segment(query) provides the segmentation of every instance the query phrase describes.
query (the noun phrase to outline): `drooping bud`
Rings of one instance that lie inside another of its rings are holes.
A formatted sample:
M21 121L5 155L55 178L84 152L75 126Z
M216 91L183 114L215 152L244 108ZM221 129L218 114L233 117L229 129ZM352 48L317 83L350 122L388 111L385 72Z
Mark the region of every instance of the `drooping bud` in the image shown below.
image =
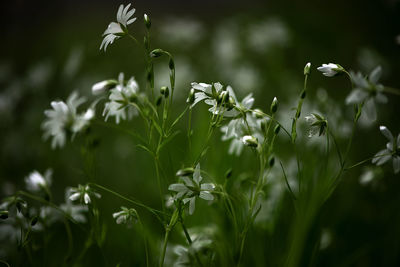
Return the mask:
M177 171L176 176L189 176L193 174L194 172L194 168L190 167L186 168L184 168Z
M310 75L311 71L311 63L309 62L305 65L304 70L304 75Z
M114 87L119 83L115 80L104 80L106 81L99 82L93 85L92 88L92 93L93 95L97 95L101 94Z
M189 95L187 99L187 104L188 102L191 106L194 102L195 100L195 90L192 88L189 93Z
M276 113L276 112L278 108L278 101L276 97L275 96L271 104L270 110L272 114Z
M245 135L247 136L243 136L242 139L243 144L244 144L250 147L254 147L254 148L258 146L258 142L257 138L249 135Z
M162 86L160 89L160 92L166 99L169 95L169 88L166 86Z
M164 52L162 49L154 49L154 50L150 52L150 57L155 58L162 56Z
M151 27L151 21L148 15L146 14L144 14L144 23L148 31Z
M322 66L318 67L317 70L319 70L324 76L331 77L337 76L337 75L345 73L346 71L341 65L332 63L328 63L330 64L322 64Z

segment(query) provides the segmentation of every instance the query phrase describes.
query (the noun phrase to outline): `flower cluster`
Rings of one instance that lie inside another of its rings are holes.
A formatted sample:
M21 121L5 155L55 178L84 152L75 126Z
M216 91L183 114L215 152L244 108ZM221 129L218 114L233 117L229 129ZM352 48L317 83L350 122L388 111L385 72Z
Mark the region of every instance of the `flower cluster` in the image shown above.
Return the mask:
M118 81L114 80L108 80L97 83L92 87L92 93L96 95L105 92L109 92L108 98L103 113L105 117L106 122L110 116L115 117L117 125L121 120L129 119L138 114L137 109L130 104L135 103L138 97L139 86L134 77L132 77L127 81L124 80L124 73L119 73Z
M44 114L45 114L47 118L42 125L44 132L44 138L46 139L52 136L52 148L63 147L65 144L68 133L72 133L72 138L78 133L84 130L88 126L90 122L93 118L95 113L92 107L86 110L86 112L81 113L77 113L77 108L87 100L83 97L79 97L78 92L73 92L68 98L66 102L60 101L54 101L50 103L53 109L45 110Z

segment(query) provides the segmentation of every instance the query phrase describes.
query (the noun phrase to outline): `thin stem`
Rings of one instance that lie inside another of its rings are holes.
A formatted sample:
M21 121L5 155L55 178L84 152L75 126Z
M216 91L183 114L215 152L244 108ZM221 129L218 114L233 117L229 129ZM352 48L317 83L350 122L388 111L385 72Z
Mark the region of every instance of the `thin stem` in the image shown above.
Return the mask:
M167 227L165 234L163 246L162 251L160 262L160 267L163 267L164 263L164 261L167 245L169 237L170 229Z
M385 92L396 95L400 95L400 90L395 88L390 87L386 87L386 85L383 90Z
M98 184L94 183L90 183L87 185L91 185L101 189L118 197L122 199L138 206L142 207L146 209L153 214L162 222L161 217L160 219L159 214L161 214L165 216L167 216L167 214L163 212L152 208L142 203L124 196L108 188Z
M346 171L363 164L369 161L370 161L375 158L378 158L386 156L390 156L393 154L382 154L380 155L376 155L374 156L361 161L351 166L344 169Z

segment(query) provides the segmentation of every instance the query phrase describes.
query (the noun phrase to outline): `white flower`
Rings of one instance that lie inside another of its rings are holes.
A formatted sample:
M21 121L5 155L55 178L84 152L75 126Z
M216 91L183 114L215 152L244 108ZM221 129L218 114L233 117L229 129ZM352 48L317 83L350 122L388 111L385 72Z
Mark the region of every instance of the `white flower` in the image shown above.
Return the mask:
M367 78L365 77L359 72L358 73L350 72L350 75L355 87L347 97L345 102L348 104L359 104L364 103L363 108L367 117L371 120L375 122L377 116L376 111L375 103L380 103L385 104L388 100L386 96L382 93L384 88L382 84L378 84L378 81L381 75L382 71L381 67L379 66L373 70Z
M332 77L344 72L345 71L343 67L337 64L331 63L327 64L322 64L322 66L318 67L317 70L321 72L322 72L323 75L328 77Z
M382 150L377 153L376 154L372 160L372 163L378 165L378 166L382 165L392 159L393 161L393 165L394 173L397 173L396 174L400 172L400 133L397 137L397 139L395 139L390 131L384 126L380 126L380 129L381 133L390 141L386 144L386 148Z
M94 116L94 108L89 108L84 114L78 114L77 111L78 106L85 102L85 98L79 97L77 92L73 92L68 98L66 102L60 101L52 101L51 105L53 109L45 110L44 114L46 115L47 119L43 122L42 127L44 131L44 138L46 139L52 136L52 148L63 147L65 144L67 133L69 130L72 134L72 138L78 133L85 129L89 125L90 121Z
M119 123L121 119L124 120L129 119L138 114L138 111L133 107L129 105L131 102L136 100L139 88L137 83L133 76L125 85L124 74L120 72L118 83L115 88L111 89L108 99L109 100L106 104L103 113L105 117L106 122L110 116L114 116L117 124Z
M183 198L182 200L184 204L189 203L189 214L193 214L195 207L195 201L197 196L205 200L209 200L210 201L214 199L214 196L210 193L215 189L215 185L211 183L201 183L202 178L200 172L200 164L197 164L192 177L185 176L181 177L184 183L171 184L168 189L171 191L177 192L175 199Z
M88 211L88 207L84 205L77 204L73 204L70 198L71 192L71 188L67 188L65 191L65 203L60 205L60 209L70 216L76 221L80 223L84 223L86 222L86 218L84 214L84 213Z
M132 208L128 209L128 208L122 206L121 209L121 211L117 212L112 215L115 220L116 218L116 223L119 224L125 224L129 222L133 223L137 221L137 219L138 219L136 210Z
M49 187L51 183L52 170L48 169L43 176L42 174L41 174L37 171L36 170L31 173L25 178L25 182L28 190L31 191L36 192L44 189Z
M78 188L71 188L69 191L69 198L71 201L75 201L79 199L80 201L85 203L87 206L90 202L91 204L91 197L101 198L101 195L93 190L93 189L89 187L89 185L84 186L82 185L78 185Z
M318 134L320 136L324 134L327 126L327 122L325 118L320 115L316 114L317 113L313 113L308 116L305 117L305 120L310 124L310 128L309 132L308 137L312 137Z
M104 51L106 51L107 47L111 44L117 39L126 34L127 30L127 26L134 22L136 18L137 17L131 18L134 14L135 12L135 8L131 9L128 13L129 8L131 4L129 4L124 8L123 4L122 3L119 7L117 14L117 22L111 22L103 34L104 38L101 44L100 49L101 50L104 46Z
M239 157L243 149L244 145L242 138L247 135L251 135L255 137L260 143L263 143L264 139L263 131L260 125L268 123L269 119L262 116L262 112L259 110L254 110L254 112L246 112L246 122L242 116L236 119L230 120L228 124L221 127L221 131L223 134L221 138L224 141L228 140L232 140L228 152L230 154L234 154ZM248 108L252 108L249 105Z

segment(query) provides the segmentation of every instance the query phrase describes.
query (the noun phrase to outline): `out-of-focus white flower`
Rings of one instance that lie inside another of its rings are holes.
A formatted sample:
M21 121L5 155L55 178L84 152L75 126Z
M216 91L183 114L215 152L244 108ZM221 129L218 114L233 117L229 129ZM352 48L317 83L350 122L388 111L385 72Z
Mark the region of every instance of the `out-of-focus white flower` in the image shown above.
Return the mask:
M73 204L71 199L70 198L71 192L71 188L67 188L65 191L65 203L64 203L60 205L60 209L70 216L77 222L81 223L85 223L87 221L86 216L83 214L88 211L88 207L86 205L74 204Z
M42 174L41 174L37 171L36 170L29 174L25 179L26 186L29 191L37 192L47 188L51 185L52 170L48 169L43 176Z
M310 124L309 137L312 137L318 134L318 136L320 136L324 134L326 130L328 124L326 119L322 116L318 114L314 113L313 113L308 116L305 117L305 120Z
M94 116L94 108L89 108L84 114L78 114L77 109L81 104L85 102L85 97L79 97L78 92L73 92L68 98L66 102L60 101L52 101L51 105L53 109L45 110L44 114L46 115L47 119L43 122L42 127L44 131L44 138L46 139L52 136L52 148L63 147L65 143L67 135L67 132L72 132L72 138L78 133L85 129L89 125L90 121Z
M71 188L69 194L69 198L71 201L75 201L79 199L80 201L85 203L87 206L92 201L91 199L92 197L101 198L101 195L95 191L87 185L83 186L84 185L78 185L78 188Z
M104 38L101 44L100 49L101 51L104 47L104 51L106 51L107 47L114 42L114 41L127 33L127 26L134 22L136 18L137 17L131 18L134 14L135 13L135 9L133 8L129 11L128 11L131 5L132 4L128 4L125 8L123 4L122 3L119 7L117 14L117 22L111 22L103 34Z
M119 76L118 83L114 88L110 90L110 94L108 98L108 102L106 104L103 113L105 117L106 122L110 116L114 116L117 124L119 123L121 119L124 120L129 119L138 114L138 112L130 103L136 100L139 89L138 85L133 76L125 84L124 78L124 74L120 72Z
M247 136L243 136L242 139L243 144L250 147L257 147L258 145L257 137L256 139L255 137L250 135L245 135Z
M195 202L197 196L205 200L209 200L210 201L214 199L214 197L211 192L215 189L215 185L211 183L201 183L202 179L200 172L201 172L200 168L200 164L197 164L194 170L193 177L186 176L182 176L183 183L171 184L168 189L171 191L177 192L175 199L183 198L182 200L184 204L189 203L189 214L193 214L195 207Z
M248 27L248 31L246 32L249 45L253 51L258 51L256 52L262 53L276 50L273 48L281 47L285 47L289 43L290 39L290 33L287 27L280 19L276 18L272 18L257 24L253 25L253 24Z
M121 209L121 211L113 213L113 218L116 219L116 223L119 224L135 223L138 219L136 210L132 208L127 208L122 206Z
M344 68L338 64L330 63L328 64L322 64L322 66L318 67L317 70L321 72L322 72L323 75L329 77L333 77L337 75L345 72Z
M347 97L345 102L348 104L359 104L364 103L363 108L368 119L375 121L377 116L376 111L376 107L375 103L380 103L384 104L388 101L387 97L383 94L384 86L378 83L380 77L383 69L379 66L373 70L367 78L365 77L359 72L358 73L350 72L350 75L355 87Z
M396 174L400 172L400 133L397 137L397 139L393 137L393 136L389 129L385 126L380 126L380 129L381 133L390 141L386 144L386 148L382 150L377 153L376 154L372 160L372 163L375 164L379 166L384 164L392 159L394 172Z

